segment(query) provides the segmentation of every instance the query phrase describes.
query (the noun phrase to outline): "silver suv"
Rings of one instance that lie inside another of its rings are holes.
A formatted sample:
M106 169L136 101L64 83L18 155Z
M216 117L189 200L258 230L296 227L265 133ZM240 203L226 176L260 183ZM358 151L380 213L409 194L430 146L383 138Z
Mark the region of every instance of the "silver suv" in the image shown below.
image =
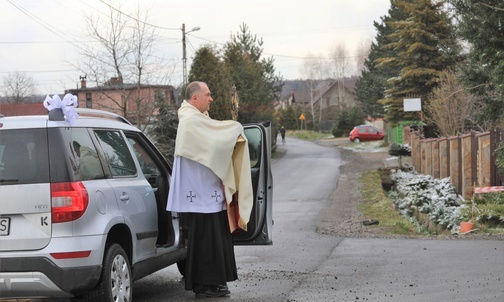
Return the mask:
M80 115L74 126L63 120L53 120L47 116L0 117L0 298L58 297L63 298L79 297L84 301L132 301L133 281L173 264L177 264L183 275L186 252L185 228L181 224L177 213L165 211L169 188L171 167L149 139L142 132L120 116L106 112L89 109L77 109ZM243 126L249 142L255 202L247 232L233 234L235 244L271 244L272 226L272 177L270 167L270 126L268 122Z

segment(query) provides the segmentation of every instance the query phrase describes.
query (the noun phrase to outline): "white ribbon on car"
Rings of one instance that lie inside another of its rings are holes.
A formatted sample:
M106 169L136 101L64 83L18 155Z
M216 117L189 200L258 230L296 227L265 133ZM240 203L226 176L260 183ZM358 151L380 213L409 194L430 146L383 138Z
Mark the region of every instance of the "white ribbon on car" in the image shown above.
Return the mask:
M64 97L62 101L59 96L60 95L55 94L52 98L47 94L46 98L43 103L44 107L50 111L54 109L61 109L66 119L71 125L75 125L76 120L79 116L75 109L78 105L78 101L77 96L68 93Z

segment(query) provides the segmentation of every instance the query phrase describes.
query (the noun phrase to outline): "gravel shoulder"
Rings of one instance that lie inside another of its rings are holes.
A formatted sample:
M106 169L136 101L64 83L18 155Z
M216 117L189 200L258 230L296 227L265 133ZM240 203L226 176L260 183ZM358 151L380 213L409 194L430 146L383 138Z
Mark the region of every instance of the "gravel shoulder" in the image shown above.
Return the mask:
M332 201L328 208L324 213L317 226L318 233L342 237L366 238L371 237L384 237L391 238L387 233L378 226L366 226L362 224L363 218L362 214L357 208L362 201L360 191L360 183L359 178L364 172L376 169L383 166L383 161L391 156L386 151L372 152L356 152L343 147L349 143L348 137L344 139L330 139L317 141L320 145L339 147L342 156L343 164L340 168L340 177L337 184L336 190L333 192Z
M429 239L479 239L504 240L504 235L499 235L479 234L471 233L462 235L414 236L409 236L388 234L386 228L383 228L378 225L367 226L362 223L364 219L358 208L362 201L360 190L361 185L359 179L363 172L377 169L384 166L384 161L391 157L386 150L381 150L370 152L363 151L356 152L343 146L350 143L347 138L338 138L317 141L317 143L327 146L333 146L339 149L342 155L343 164L340 168L340 176L330 204L327 210L323 213L317 226L318 233L340 237L361 238L406 238Z

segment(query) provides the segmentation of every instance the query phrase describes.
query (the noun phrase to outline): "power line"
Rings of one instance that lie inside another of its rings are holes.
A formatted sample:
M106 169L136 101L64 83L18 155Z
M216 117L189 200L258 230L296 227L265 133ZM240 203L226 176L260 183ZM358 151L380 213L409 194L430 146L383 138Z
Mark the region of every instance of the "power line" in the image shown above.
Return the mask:
M180 30L180 28L171 28L158 26L153 24L142 21L125 13L111 5L102 0L98 0L101 2L106 5L111 9L135 21L152 27L161 29L170 30Z
M34 15L33 16L23 8L13 3L12 0L7 0L8 2L29 17L38 23L51 32L65 40L66 42L71 44L82 50L84 50L79 46L74 43L96 43L96 41L70 41L61 36L53 30L44 24L41 23L39 18ZM116 11L121 14L127 17L136 21L152 27L169 30L180 30L180 28L171 28L158 26L153 24L142 21L138 19L127 14L102 0L98 0L106 5L111 9ZM334 58L322 57L304 57L287 55L264 53L266 55L271 55L271 56L288 58L297 59L319 59L330 60ZM0 44L28 44L51 43L66 43L62 41L57 41L51 42L47 41L31 42L22 42L0 42ZM225 45L225 43L218 42L214 41L198 36L194 35L189 35L196 38L212 43L219 45ZM162 37L168 40L179 40L178 38L174 38ZM345 58L353 58L362 57L364 56L346 56ZM363 26L355 26L353 27L347 27L350 28L360 28ZM328 30L320 30L320 32L328 32ZM80 1L82 2L89 6L85 1ZM194 49L193 45L190 46ZM52 27L56 30L58 29Z
M68 40L65 36L66 34L62 32L50 24L49 24L35 15L30 13L26 9L19 5L14 3L12 0L7 0L7 2L11 4L13 6L18 10L43 27L52 33L59 37L65 41L82 50L83 50L80 46L72 41ZM55 31L58 31L63 34L63 36L61 35L57 32Z
M294 59L321 59L325 60L342 59L360 58L367 57L366 55L361 55L347 56L334 58L332 57L310 56L311 57L302 56L298 56L286 55L269 53L263 52L264 55L279 57L289 58ZM190 36L218 45L226 45L227 42L221 43L223 42L218 42L214 41L195 35L190 34Z
M296 59L316 59L329 60L340 59L344 59L363 58L368 56L366 55L355 55L351 56L333 57L328 57L312 56L308 57L304 56L305 57L296 56L284 55L276 54L264 53L262 54L278 57L282 57Z
M78 49L84 51L82 47L84 43L96 43L96 41L77 41L74 39L70 40L65 37L69 36L27 10L23 6L16 4L14 0L7 0L10 4L34 21L39 24L47 30L64 40L65 41L40 41L36 42L20 41L12 41L0 42L0 44L46 44L69 43ZM269 53L264 52L263 55L268 56L273 56L281 61L309 59L315 59L332 60L336 58L324 57L312 57L289 55ZM98 0L116 12L140 23L156 28L167 30L180 30L180 28L172 28L159 26L139 20L110 5L102 0ZM76 72L80 69L71 69L69 70L47 70L25 71L23 72L40 73ZM229 42L218 42L190 34L192 35L188 35L216 45L224 45ZM164 33L156 36L169 40L180 41L180 38L170 38L165 36L168 32L161 32ZM280 33L266 33L266 35L286 35L289 33ZM346 56L340 58L354 58L363 57L365 56ZM190 46L194 51L195 49L194 45L189 41ZM84 1L80 0L82 2L91 7L91 6ZM164 59L157 56L153 56L158 59ZM0 74L9 73L0 71ZM324 32L327 30L320 30L320 32ZM95 6L91 8L97 10ZM300 35L305 33L296 33ZM295 68L293 66L287 68Z
M62 72L79 71L78 69L69 69L65 70L25 70L7 71L0 71L0 74L8 74L16 72L29 73L45 73Z
M71 43L73 42L65 41L4 41L0 41L0 44L56 44L67 43ZM74 41L77 43L94 43L97 41Z

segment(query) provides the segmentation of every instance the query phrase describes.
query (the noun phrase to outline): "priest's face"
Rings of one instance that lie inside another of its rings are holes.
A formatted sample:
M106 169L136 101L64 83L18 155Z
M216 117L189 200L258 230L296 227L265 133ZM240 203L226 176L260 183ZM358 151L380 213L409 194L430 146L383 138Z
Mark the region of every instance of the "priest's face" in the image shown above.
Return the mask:
M210 105L213 101L213 98L211 97L211 93L208 87L205 83L201 83L200 86L201 90L200 92L193 95L191 104L195 106L199 111L203 113L209 111L210 107Z

